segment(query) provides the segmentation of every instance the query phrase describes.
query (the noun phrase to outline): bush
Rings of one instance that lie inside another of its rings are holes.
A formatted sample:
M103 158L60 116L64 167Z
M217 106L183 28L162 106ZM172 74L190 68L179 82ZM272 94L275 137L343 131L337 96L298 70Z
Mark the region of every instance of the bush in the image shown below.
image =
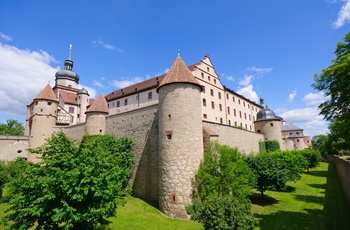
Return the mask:
M303 149L305 150L301 150L301 152L302 156L306 159L307 163L306 167L305 167L309 173L309 169L318 166L319 163L322 159L322 157L319 151L310 149Z
M265 141L266 150L267 152L271 152L275 151L280 150L280 145L278 141L276 140L269 140Z
M245 161L245 157L236 149L225 145L221 145L216 142L211 142L208 151L204 155L204 159L201 163L198 171L195 176L194 189L194 200L193 204L186 207L187 212L191 215L191 219L203 223L205 229L251 229L258 223L251 211L251 205L248 196L252 193L252 188L255 184L255 176Z
M209 197L202 201L198 200L194 201L193 205L187 208L187 210L191 215L191 219L192 219L198 222L203 223L204 229L208 230L211 229L253 229L258 223L257 219L253 215L251 211L251 204L248 199L240 199L230 196L225 196L223 197Z

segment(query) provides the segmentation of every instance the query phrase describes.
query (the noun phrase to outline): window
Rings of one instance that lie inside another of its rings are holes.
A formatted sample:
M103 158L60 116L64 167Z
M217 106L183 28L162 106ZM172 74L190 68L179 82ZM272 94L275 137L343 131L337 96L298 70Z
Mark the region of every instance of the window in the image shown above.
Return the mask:
M204 94L205 92L205 87L206 86L202 85L203 91Z
M210 76L208 76L208 81L210 81Z
M204 79L204 73L202 71L201 74L202 79Z
M238 104L240 104L240 99L238 99Z
M247 124L245 124L245 128L247 131L248 127L247 129Z
M213 101L212 100L211 105L212 109L215 109L215 105Z
M211 71L210 70L208 66L207 68L207 72Z
M126 99L125 98L124 103L125 106L128 105L128 99Z
M206 106L206 99L203 99L203 106Z
M233 98L233 102L235 102L235 97L231 97Z
M206 119L207 119L207 114L203 114L203 118Z
M152 92L149 92L148 94L148 98L149 100L152 99Z
M240 110L239 113L239 117L242 118L242 114Z
M226 98L229 99L229 95L227 94L226 93Z
M69 107L69 113L74 113L74 107Z
M270 126L273 127L274 126L273 123L270 123Z
M228 120L228 123L231 127L231 120Z
M233 126L237 127L237 122L235 120L235 125Z
M243 102L243 106L245 107L245 102Z
M117 101L117 107L120 107L120 101Z
M219 110L222 111L222 106L223 105L219 104Z
M249 121L251 121L251 115L249 113Z
M214 90L212 89L210 89L210 92L211 96L214 96Z
M236 116L236 109L234 109L234 116Z
M223 123L223 119L221 117L220 119L220 123L222 124Z
M227 107L227 113L230 114L230 107Z
M244 113L244 119L247 119L246 113Z
M221 99L221 94L222 93L218 92L218 98Z
M46 103L49 105L51 105L53 103L50 101Z
M216 84L216 79L214 79L214 84Z

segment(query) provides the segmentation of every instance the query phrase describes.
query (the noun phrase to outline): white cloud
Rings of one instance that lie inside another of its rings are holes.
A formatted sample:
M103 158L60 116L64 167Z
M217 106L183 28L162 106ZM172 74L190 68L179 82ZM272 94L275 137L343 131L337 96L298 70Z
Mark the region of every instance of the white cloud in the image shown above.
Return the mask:
M261 75L266 74L272 71L272 68L261 68L253 66L254 67L247 67L246 70L254 73L257 75Z
M338 16L337 20L333 23L333 27L335 28L339 28L343 26L346 23L350 21L350 0L342 0L344 3L341 8L339 12L338 11Z
M294 98L297 94L297 92L295 89L293 92L289 94L288 102L289 100L289 102L293 102Z
M0 40L11 41L13 41L13 38L12 37L1 32L0 33Z
M100 45L106 49L113 50L117 51L121 53L123 52L121 49L110 44L107 44L100 39L96 41L91 41L95 44L96 44Z
M243 81L242 79L239 83L239 85L243 86L247 86L250 85L251 81L252 81L253 75L245 75Z
M325 101L328 100L329 97L325 97L323 92L318 92L320 93L309 93L306 95L305 95L303 99L302 99L306 105L310 105L314 106L315 105L319 105Z
M287 123L291 124L295 124L299 127L303 129L304 129L304 135L311 136L313 136L321 134L325 134L328 132L327 123L324 119L323 121L323 116L319 115L319 110L315 107L309 107L305 108L299 109L286 110L280 113L278 113L278 116L282 117Z
M123 88L140 82L146 80L140 77L126 77L128 78L124 78L121 80L113 80L112 85L119 89L119 88Z
M248 86L241 88L238 90L237 91L238 94L240 94L254 102L258 103L259 99L258 95L254 90L253 92L253 87L252 85L248 85Z
M26 105L30 103L31 101L49 81L53 85L55 78L54 79L55 74L59 68L55 68L50 65L53 63L57 63L53 56L42 50L34 51L27 49L20 49L14 46L7 45L0 42L0 89L0 97L2 101L0 104L0 115L9 116L7 115L16 116L25 116L26 112Z
M92 84L100 88L105 88L105 87L101 81L99 81L95 80L95 82L94 80ZM102 78L101 80L103 80Z

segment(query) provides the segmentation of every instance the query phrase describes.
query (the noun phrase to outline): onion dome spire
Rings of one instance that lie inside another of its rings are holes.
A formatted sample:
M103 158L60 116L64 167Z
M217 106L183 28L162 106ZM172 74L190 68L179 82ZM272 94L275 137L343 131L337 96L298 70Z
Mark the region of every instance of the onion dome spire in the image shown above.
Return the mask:
M80 79L79 75L72 70L73 69L72 52L72 45L70 44L69 52L68 57L65 61L64 68L65 69L57 71L55 75L56 79L66 79L74 81L77 83L79 83L79 79Z

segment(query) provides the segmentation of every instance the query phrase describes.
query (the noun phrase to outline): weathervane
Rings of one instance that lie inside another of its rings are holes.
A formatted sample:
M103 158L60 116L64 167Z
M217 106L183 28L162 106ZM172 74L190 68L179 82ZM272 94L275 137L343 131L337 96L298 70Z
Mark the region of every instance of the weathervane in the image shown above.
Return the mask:
M180 57L180 50L178 50L178 57Z

